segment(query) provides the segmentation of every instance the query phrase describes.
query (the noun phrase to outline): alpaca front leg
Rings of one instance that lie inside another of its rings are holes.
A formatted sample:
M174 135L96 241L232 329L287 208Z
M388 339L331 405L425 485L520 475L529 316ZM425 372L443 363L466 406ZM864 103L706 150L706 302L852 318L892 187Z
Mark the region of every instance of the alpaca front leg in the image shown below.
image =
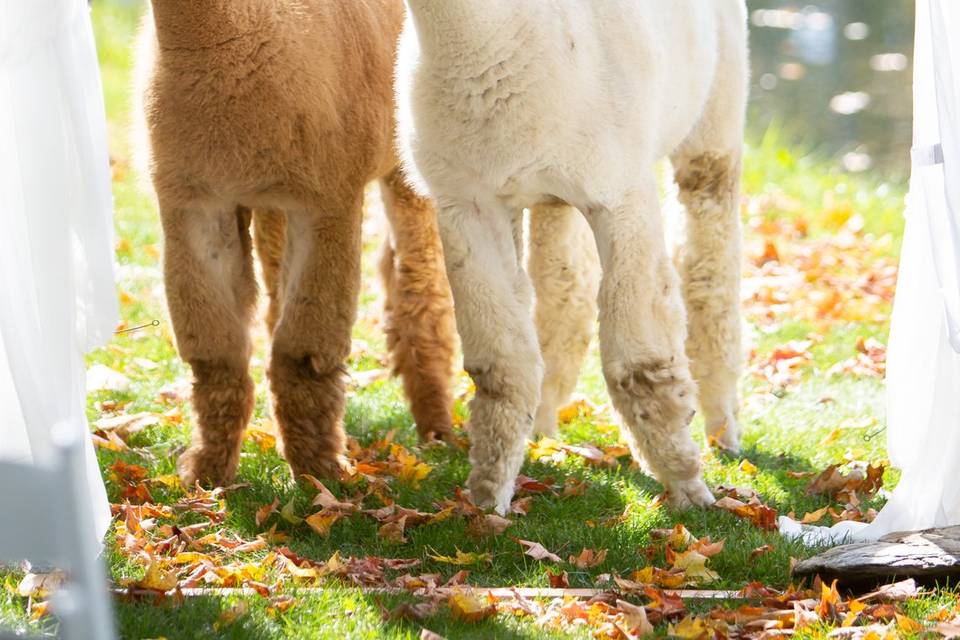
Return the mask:
M193 444L178 460L178 471L184 487L198 483L221 486L229 483L235 478L243 435L254 408L254 384L247 371L251 350L249 329L256 303L256 287L252 259L249 211L227 207L217 210L195 207L166 206L161 198L161 211L164 233L164 271L167 300L180 354L190 364L194 374L193 403L196 420Z
M534 206L530 219L530 252L528 267L536 293L535 319L545 367L540 403L535 420L535 433L553 437L557 432L557 412L574 391L582 364L587 352L597 319L597 298L600 279L600 269L591 231L583 216L574 208L564 204Z
M440 213L440 225L448 274L454 297L457 324L463 345L464 365L476 385L476 395L470 406L470 460L473 466L468 483L474 503L484 507L495 507L502 515L509 510L516 478L525 456L527 438L531 435L534 417L539 401L543 365L530 312L532 293L530 282L518 259L512 232L512 217L520 214L494 209L482 213L475 205L444 208Z
M275 416L280 430L283 454L296 478L304 474L330 478L339 478L344 463L345 437L342 423L345 407L345 362L351 348L351 333L355 318L360 275L360 246L361 199L358 193L355 204L335 209L317 207L312 210L287 212L287 246L284 259L284 306L274 333L268 372Z
M443 255L435 207L430 200L419 196L409 187L399 168L380 182L391 229L381 261L381 273L385 287L385 330L395 372L400 375L421 440L446 439L452 437L452 413L453 399L451 387L455 347L455 324L452 298L444 267Z
M653 473L666 487L670 503L679 508L713 504L713 498L700 476L700 451L690 436L689 425L694 415L696 388L691 378L684 349L685 315L677 275L667 255L655 184L652 178L641 192L629 194L616 206L590 211L589 220L595 233L604 272L600 294L600 336L604 373L613 403L625 422L634 454L645 461Z
M680 199L687 209L687 239L681 250L681 270L688 315L688 336L686 347L698 387L708 437L722 448L737 452L740 446L740 430L737 419L738 407L737 386L742 360L740 305L741 243L739 209L740 153L705 153L679 154L673 158Z

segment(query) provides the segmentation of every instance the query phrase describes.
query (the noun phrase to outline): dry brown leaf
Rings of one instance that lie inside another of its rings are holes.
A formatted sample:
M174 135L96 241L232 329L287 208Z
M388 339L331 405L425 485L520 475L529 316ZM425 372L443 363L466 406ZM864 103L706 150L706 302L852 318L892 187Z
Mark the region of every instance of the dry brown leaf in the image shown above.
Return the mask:
M598 551L592 549L584 548L578 556L569 556L569 563L581 569L589 569L597 567L605 561L609 551L605 549Z
M272 503L262 506L256 511L255 520L257 527L261 527L266 520L274 513L276 513L279 506L279 498L275 497Z

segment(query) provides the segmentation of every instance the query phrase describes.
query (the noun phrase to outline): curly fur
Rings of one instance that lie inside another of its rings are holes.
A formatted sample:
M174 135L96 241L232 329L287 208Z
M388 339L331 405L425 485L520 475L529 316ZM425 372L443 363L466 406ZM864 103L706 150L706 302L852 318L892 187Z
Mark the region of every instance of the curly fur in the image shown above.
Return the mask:
M192 447L180 459L179 470L185 482L228 483L236 472L241 437L253 407L253 387L247 372L251 348L249 334L257 297L252 254L255 242L270 299L267 321L273 335L268 376L285 455L295 474L336 475L343 454L344 362L349 353L360 277L361 223L364 186L382 177L388 196L398 271L385 270L394 304L390 315L391 347L412 399L414 416L422 434L448 432L451 410L449 379L453 348L452 307L440 263L440 251L431 202L411 193L396 170L393 65L405 8L400 0L154 0L141 37L139 71L151 176L164 226L167 297L179 350L196 375L194 402L197 429ZM406 301L428 289L430 295L416 308Z
M524 438L531 433L534 409L545 399L537 424L548 432L557 397L565 394L581 354L590 305L565 309L538 298L539 345L531 317L530 282L521 266L515 231L521 209L567 204L580 210L592 229L603 270L599 299L601 357L613 402L624 421L633 450L665 485L675 506L706 505L714 500L700 478L699 451L689 434L699 380L709 427L730 446L736 446L736 371L739 342L737 297L739 260L737 194L747 80L746 11L743 0L573 0L549 3L506 0L407 0L411 16L402 40L399 67L401 142L408 169L418 177L418 187L435 195L465 361L479 387L471 424L473 445L470 487L478 503L507 510ZM577 261L564 215L537 222L530 267L540 289L566 291L572 300L581 301L592 289L589 274L576 283L564 271ZM688 206L688 236L681 277L668 255L659 205L655 165L666 154L675 162L683 202ZM558 368L553 329L559 330L575 354ZM558 375L542 386L541 350Z

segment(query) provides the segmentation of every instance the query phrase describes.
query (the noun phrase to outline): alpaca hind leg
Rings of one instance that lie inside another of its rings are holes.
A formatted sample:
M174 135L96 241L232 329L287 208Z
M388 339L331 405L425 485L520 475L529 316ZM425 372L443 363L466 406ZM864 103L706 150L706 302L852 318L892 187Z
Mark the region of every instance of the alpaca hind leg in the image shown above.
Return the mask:
M345 407L345 361L350 352L352 328L355 320L360 276L360 245L361 197L359 193L352 204L287 212L288 233L284 262L284 306L274 333L268 372L275 416L279 427L283 453L295 477L305 474L330 478L339 478L344 463L345 437L342 423Z
M456 330L452 299L445 271L435 209L432 202L415 194L407 184L399 168L382 180L381 185L391 229L381 260L381 273L386 291L385 310L387 339L394 371L401 377L421 441L452 437L452 381Z
M672 158L681 202L687 210L686 240L680 249L680 267L688 315L688 334L686 349L699 390L699 397L709 441L722 448L737 452L740 446L737 384L743 360L740 307L741 253L740 209L739 205L744 104L746 68L741 59L741 64L724 65L724 73L733 76L718 84L717 93L709 103L702 122L692 136Z
M604 373L613 403L625 422L627 436L635 455L644 461L656 477L665 485L671 504L679 508L712 504L713 498L700 476L700 451L690 436L689 425L694 415L696 387L691 377L684 349L685 316L677 273L668 256L662 228L655 180L652 166L649 177L639 190L625 195L619 203L590 212L588 217L595 234L604 272L600 294L600 339Z
M260 261L265 286L268 296L268 309L266 319L267 327L272 336L282 311L282 294L283 288L282 275L283 259L286 242L286 218L283 212L255 210L253 214L254 226L254 245Z
M214 210L197 207L168 207L160 200L165 240L164 272L168 304L181 356L190 364L194 374L193 399L196 422L192 446L178 459L178 471L184 486L191 486L198 481L208 485L225 485L234 479L239 460L242 437L254 407L254 384L247 371L251 350L249 331L257 297L250 233L250 211L230 207Z
M553 437L557 432L557 412L573 393L582 364L587 352L597 319L597 299L600 277L599 263L591 231L585 219L576 209L564 204L536 206L531 210L528 266L536 294L535 319L545 367L540 403L535 420L535 433Z
M495 507L503 515L509 508L516 478L525 456L527 439L532 433L534 414L539 403L543 366L531 315L532 287L518 258L513 238L513 217L521 213L498 209L495 204L482 213L474 204L444 208L440 213L440 225L448 274L455 301L456 319L463 347L465 368L472 377L477 391L470 407L470 460L473 466L468 483L474 503L484 507Z

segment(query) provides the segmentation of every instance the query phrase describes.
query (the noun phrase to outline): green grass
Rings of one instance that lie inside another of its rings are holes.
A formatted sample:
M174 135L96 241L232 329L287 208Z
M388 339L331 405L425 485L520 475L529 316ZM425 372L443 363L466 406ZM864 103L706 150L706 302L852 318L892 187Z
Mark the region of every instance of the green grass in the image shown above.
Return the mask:
M718 510L677 512L653 504L662 487L626 462L615 468L595 468L571 457L561 465L528 463L522 473L562 484L568 477L589 482L587 494L572 498L536 496L530 515L517 518L505 535L480 539L469 536L461 517L408 531L406 544L387 544L377 536L377 523L359 514L337 523L328 539L317 536L306 526L280 522L278 529L290 534L289 547L300 555L324 561L332 555L418 558L424 562L414 573L440 573L445 580L459 568L429 560L427 554L478 551L493 553L493 563L470 567L469 584L484 586L549 586L545 565L524 555L512 537L537 541L564 558L586 548L610 550L605 563L592 570L579 570L565 564L572 586L594 586L600 573L627 574L646 565L644 550L651 542L651 530L684 523L695 535L727 540L726 549L710 562L721 578L710 588L738 588L757 580L780 588L790 584L789 562L814 552ZM155 206L130 169L131 48L139 7L96 0L93 9L103 70L117 178L115 185L117 248L123 320L128 328L160 320L160 326L121 335L89 360L128 374L133 384L128 392L95 394L88 403L91 422L103 416L103 403L121 404L127 413L182 410L182 422L170 421L132 436L129 452L98 451L105 474L116 459L145 466L153 477L173 474L176 457L189 441L190 406L159 400L159 389L190 374L177 356L163 299L158 255L161 239ZM824 497L806 495L807 480L790 478L788 471L818 471L849 453L862 460L883 459L883 438L866 439L882 422L882 383L877 380L823 375L832 365L853 355L859 337L886 338L885 322L817 322L783 319L772 332L757 332L754 345L761 356L782 343L820 330L824 337L800 383L774 396L762 380L746 375L743 382L745 443L741 457L706 454L705 473L709 485L753 486L774 509L801 515L831 503ZM224 609L236 603L229 598L191 598L179 606L117 601L117 618L123 638L417 638L421 628L415 623L383 623L379 607L396 604L396 598L377 598L336 586L323 594L303 595L288 613L272 615L265 599L248 599L248 612L231 625L215 627ZM829 231L828 212L839 204L850 204L865 220L866 233L894 240L870 253L876 259L895 257L900 236L904 186L840 173L796 150L771 132L751 144L745 161L745 191L753 200L766 196L789 204L770 206L763 215L779 221L807 217L813 242ZM251 485L226 497L229 515L221 529L250 540L263 530L255 525L256 509L278 497L283 505L292 499L298 516L309 515L310 496L292 482L284 461L273 451L263 453L251 442L245 444L238 480ZM414 449L415 435L398 383L386 380L359 390L350 399L345 428L365 445L396 431L396 440ZM399 505L430 511L463 484L469 469L466 454L445 447L416 451L434 470L418 487L395 482L392 492ZM378 287L374 275L378 237L366 238L365 282L356 337L369 343L369 354L350 363L354 370L378 368L385 349L378 323ZM507 615L479 625L465 625L443 611L424 625L449 638L549 638L558 634ZM565 440L603 445L617 443L618 435L607 413L576 420L562 429ZM597 404L607 403L595 345L578 389ZM112 548L107 556L114 581L140 577L144 567ZM0 591L0 621L25 626L24 601L5 590ZM253 367L259 391L255 425L269 420L263 384L263 339ZM956 596L944 591L910 605L919 616ZM183 491L151 486L156 503L172 504ZM760 468L754 477L739 469L744 458ZM609 527L600 522L623 514L631 506L622 523ZM752 561L751 551L770 544L773 550ZM820 442L838 428L841 434L827 445ZM111 499L119 499L119 486L110 482ZM702 445L699 418L694 428Z

